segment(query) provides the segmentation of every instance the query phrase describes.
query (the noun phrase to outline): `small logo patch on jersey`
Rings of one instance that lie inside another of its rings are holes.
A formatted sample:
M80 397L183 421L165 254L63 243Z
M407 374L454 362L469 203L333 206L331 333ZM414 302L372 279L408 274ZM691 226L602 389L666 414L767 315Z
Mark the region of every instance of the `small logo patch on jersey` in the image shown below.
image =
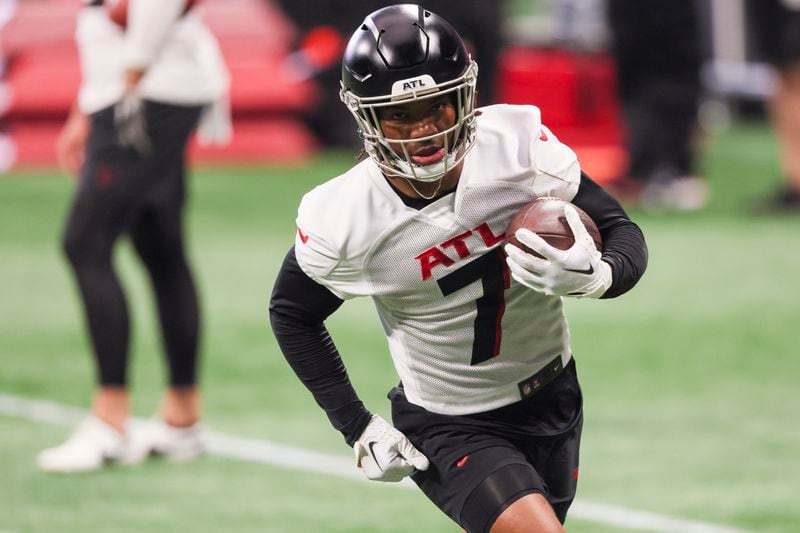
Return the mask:
M544 130L540 130L540 133L539 140L544 141L548 141L548 138Z
M465 456L458 461L457 460L456 467L459 469L461 469L466 463L469 457L469 455L465 455Z
M299 237L303 244L306 244L309 238L308 236L304 234L300 228L298 226L297 230Z
M518 388L523 399L533 395L544 386L554 379L558 375L563 371L563 366L560 353L559 355L542 368L539 372L518 383Z

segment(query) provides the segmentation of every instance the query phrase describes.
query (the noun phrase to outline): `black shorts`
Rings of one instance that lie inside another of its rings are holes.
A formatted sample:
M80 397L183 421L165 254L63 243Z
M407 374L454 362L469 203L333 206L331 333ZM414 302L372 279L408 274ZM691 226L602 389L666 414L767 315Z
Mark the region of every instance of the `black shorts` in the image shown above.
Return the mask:
M784 6L780 0L759 0L750 2L746 2L747 14L758 50L766 60L780 67L791 63L800 61L800 10L792 10Z
M578 474L579 448L582 425L582 397L576 374L574 360L570 360L560 375L533 396L506 407L472 415L454 416L433 413L408 402L401 386L388 393L392 404L393 423L431 460L429 470L411 475L413 480L433 503L469 533L487 531L502 511L522 496L537 492L545 496L562 523L575 496ZM492 490L486 490L486 482L492 484Z

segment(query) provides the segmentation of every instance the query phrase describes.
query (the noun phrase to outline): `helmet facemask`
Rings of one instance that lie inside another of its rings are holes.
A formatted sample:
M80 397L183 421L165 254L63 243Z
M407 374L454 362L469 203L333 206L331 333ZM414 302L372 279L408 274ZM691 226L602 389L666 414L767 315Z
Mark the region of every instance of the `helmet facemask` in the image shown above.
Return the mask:
M395 83L393 94L373 97L360 97L342 86L339 96L354 116L364 143L365 150L381 169L388 174L422 182L436 182L460 163L474 144L476 135L475 112L476 81L478 68L474 61L470 61L466 70L460 77L437 84L428 76L424 76L431 81L422 88L414 88L415 84L401 80ZM443 95L453 95L456 111L456 120L454 125L446 130L424 137L409 139L389 139L383 133L378 116L379 109L438 97ZM442 160L428 165L420 165L412 160L408 145L433 139L443 137L445 154ZM397 153L390 145L399 146L401 153ZM406 85L412 85L410 89L402 90Z

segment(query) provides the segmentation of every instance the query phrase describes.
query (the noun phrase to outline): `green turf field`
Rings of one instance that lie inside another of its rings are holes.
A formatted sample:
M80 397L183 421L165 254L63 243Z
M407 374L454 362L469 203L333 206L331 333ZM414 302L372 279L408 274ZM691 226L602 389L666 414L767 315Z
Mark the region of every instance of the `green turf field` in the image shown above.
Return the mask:
M634 292L614 301L570 301L567 305L586 405L579 500L759 531L800 532L800 387L796 384L800 374L800 217L752 217L745 211L746 203L778 182L771 138L762 126L739 126L732 132L709 141L704 168L713 185L713 204L701 213L686 215L633 215L645 231L651 251L650 269ZM155 461L137 469L121 468L69 477L47 476L34 470L34 454L66 436L67 428L0 414L0 532L162 531L399 532L459 531L418 492L212 456L184 466ZM284 362L270 333L267 317L268 295L279 264L294 238L294 211L303 192L351 164L351 155L327 154L304 168L231 168L198 170L193 181L189 219L192 255L202 294L205 401L208 425L217 431L345 456L351 453ZM52 171L0 177L0 392L81 407L87 406L93 376L78 301L59 248L59 236L72 184ZM328 323L362 397L371 409L387 414L385 392L397 381L369 300L345 304ZM156 408L163 374L148 282L126 243L116 257L126 284L134 321L132 370L136 415L149 416ZM622 528L573 517L568 522L570 532L613 532Z

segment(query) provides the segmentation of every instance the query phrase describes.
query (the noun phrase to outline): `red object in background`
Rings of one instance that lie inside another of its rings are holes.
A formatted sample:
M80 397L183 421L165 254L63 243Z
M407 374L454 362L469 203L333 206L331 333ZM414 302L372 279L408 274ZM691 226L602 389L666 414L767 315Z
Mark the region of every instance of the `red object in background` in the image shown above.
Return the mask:
M325 26L318 26L309 31L302 40L300 44L300 49L310 64L317 69L323 69L340 60L345 44L344 40L337 30L331 27Z
M189 148L192 160L210 163L230 164L232 162L239 164L263 164L266 160L271 163L280 162L284 164L302 164L319 149L318 143L309 130L301 123L291 117L268 117L264 116L250 120L245 118L239 119L234 123L233 138L230 144L223 146L199 146L193 138Z
M542 122L552 130L560 140L576 151L583 169L598 182L607 183L621 176L625 171L627 160L616 87L616 76L613 60L609 55L599 52L584 52L558 49L511 46L502 53L498 61L497 86L498 101L511 104L531 104L541 108Z
M615 77L613 63L610 57L601 53L576 52L558 49L543 49L519 47L509 47L501 57L499 97L501 101L513 104L534 104L541 108L546 126L561 126L611 124L616 120L618 111Z
M302 163L314 154L319 148L316 140L306 127L290 117L263 117L256 120L241 120L235 123L233 141L225 146L199 146L193 137L190 146L191 160L207 163L229 164L233 162L240 164L259 164L280 162L284 164ZM62 121L27 121L13 124L7 132L7 137L0 136L0 175L4 169L18 165L33 167L50 166L55 164L55 143L62 126ZM4 153L4 149L11 149L10 155ZM4 161L4 155L10 157L9 161Z
M234 135L231 144L224 146L199 146L193 141L191 147L192 159L198 162L263 164L278 161L282 163L302 163L319 148L316 140L299 115L315 102L317 88L314 80L300 80L293 78L283 65L297 36L295 28L272 3L258 0L217 0L203 3L204 19L217 37L231 76L230 102L234 117ZM74 41L75 19L82 3L75 0L39 0L35 2L21 2L16 14L0 34L0 49L11 58L4 78L0 84L0 119L6 126L0 136L0 174L9 167L53 166L56 162L55 145L58 134L74 101L80 81L78 54ZM326 43L324 33L318 43Z
M6 108L0 112L0 118L14 122L22 120L40 120L50 119L62 122L66 117L74 101L80 82L80 74L78 54L76 47L67 43L54 43L30 48L15 57L4 81L10 95Z
M127 17L129 0L110 0L107 6L109 17L114 23L124 28L127 26ZM184 13L196 4L198 0L187 0L185 10L184 8Z

